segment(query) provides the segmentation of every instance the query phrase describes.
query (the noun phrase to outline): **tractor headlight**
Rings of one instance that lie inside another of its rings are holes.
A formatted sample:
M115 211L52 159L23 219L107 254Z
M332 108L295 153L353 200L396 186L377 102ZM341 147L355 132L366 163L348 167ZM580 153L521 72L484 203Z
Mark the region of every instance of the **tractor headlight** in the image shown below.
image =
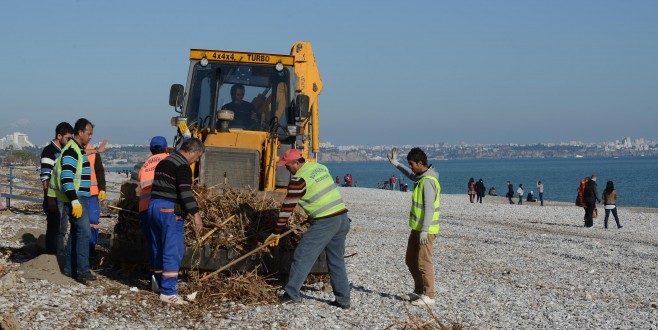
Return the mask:
M282 63L282 61L281 63L280 61L276 63L275 68L277 72L281 72L282 71L284 67Z
M208 64L209 63L207 58L204 56L203 56L200 61L200 64L202 67L206 67Z

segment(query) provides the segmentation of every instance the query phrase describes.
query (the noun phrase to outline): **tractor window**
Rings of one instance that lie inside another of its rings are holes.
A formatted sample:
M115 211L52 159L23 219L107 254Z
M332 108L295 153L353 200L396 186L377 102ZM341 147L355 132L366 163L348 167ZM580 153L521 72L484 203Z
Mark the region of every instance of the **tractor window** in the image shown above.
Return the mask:
M234 120L228 125L232 129L237 129L263 131L270 131L274 116L280 125L284 125L289 122L287 109L291 101L290 90L290 72L287 67L281 72L277 72L272 65L244 64L211 62L208 66L204 67L198 64L194 64L189 84L189 93L186 114L190 123L196 123L201 127L210 127L213 112L225 109L234 111Z

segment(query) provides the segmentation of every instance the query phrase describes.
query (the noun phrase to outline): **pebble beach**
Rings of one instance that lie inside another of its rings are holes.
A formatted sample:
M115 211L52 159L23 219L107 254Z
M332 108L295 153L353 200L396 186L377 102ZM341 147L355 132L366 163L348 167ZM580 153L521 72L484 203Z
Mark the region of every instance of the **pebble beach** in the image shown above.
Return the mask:
M72 328L132 329L185 328L360 329L410 328L422 326L440 329L439 322L448 328L501 329L569 328L623 329L658 329L658 210L618 207L623 229L616 229L612 218L608 230L603 228L603 208L599 205L599 215L593 228L583 228L583 209L568 203L546 202L542 208L535 203L509 205L503 197L486 197L483 204L470 204L467 195L441 195L441 229L434 246L434 262L437 293L435 307L416 307L399 299L400 295L412 289L412 281L403 260L409 231L407 220L411 197L410 193L363 188L340 188L353 222L346 246L346 262L352 288L352 309L344 310L328 305L334 296L322 290L322 283L316 283L303 288L303 303L287 305L244 305L231 301L219 306L173 306L160 302L155 294L134 287L132 283L99 276L100 280L84 285L58 274L54 257L45 255L32 256L29 252L31 242L28 233L36 238L45 232L45 216L37 210L21 212L0 211L0 275L6 285L0 285L0 317L16 320L21 329ZM101 233L111 234L115 219L102 218Z

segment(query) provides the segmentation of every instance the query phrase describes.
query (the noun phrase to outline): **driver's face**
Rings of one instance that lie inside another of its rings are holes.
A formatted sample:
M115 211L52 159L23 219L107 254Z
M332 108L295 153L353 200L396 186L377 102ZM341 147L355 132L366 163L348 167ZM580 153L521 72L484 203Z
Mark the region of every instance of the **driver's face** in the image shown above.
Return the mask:
M244 95L244 90L240 89L237 89L234 95L234 99L233 101L237 103L241 103L243 101Z

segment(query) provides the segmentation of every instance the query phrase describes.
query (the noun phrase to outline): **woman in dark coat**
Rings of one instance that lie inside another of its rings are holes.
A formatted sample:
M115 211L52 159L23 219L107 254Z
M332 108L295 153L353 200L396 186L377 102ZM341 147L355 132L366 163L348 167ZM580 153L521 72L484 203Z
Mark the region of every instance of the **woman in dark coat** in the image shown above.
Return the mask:
M596 206L597 200L600 204L601 201L598 196L596 181L597 178L596 175L592 175L589 180L585 186L583 195L586 206L585 221L585 227L593 227L593 213Z

